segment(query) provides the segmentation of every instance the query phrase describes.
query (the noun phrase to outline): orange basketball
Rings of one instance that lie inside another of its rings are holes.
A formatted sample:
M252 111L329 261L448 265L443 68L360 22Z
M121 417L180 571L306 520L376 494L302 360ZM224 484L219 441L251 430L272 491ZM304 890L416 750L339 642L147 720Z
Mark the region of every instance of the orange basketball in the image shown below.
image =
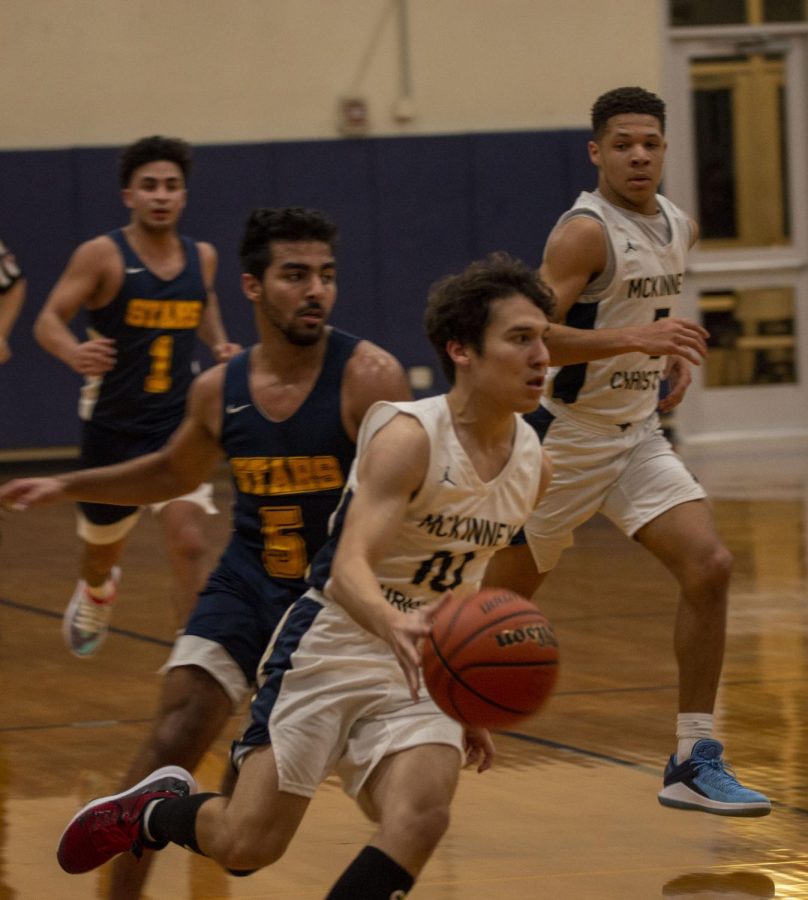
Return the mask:
M559 648L552 626L531 602L511 591L497 588L486 588L463 599L453 598L440 609L435 618L430 636L423 643L423 670L426 687L437 705L450 716L467 725L491 728L505 727L539 710L552 693L557 679L559 662Z

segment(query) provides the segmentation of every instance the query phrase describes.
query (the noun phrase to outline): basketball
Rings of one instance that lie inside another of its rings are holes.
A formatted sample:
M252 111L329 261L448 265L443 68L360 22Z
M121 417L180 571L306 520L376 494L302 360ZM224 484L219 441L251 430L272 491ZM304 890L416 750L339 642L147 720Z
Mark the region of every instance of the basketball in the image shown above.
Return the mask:
M442 606L435 617L430 635L425 639L423 649L423 670L425 684L433 700L445 713L464 724L476 727L497 728L508 726L538 711L552 694L558 675L559 661L558 643L551 624L531 602L513 592L498 588L486 588L469 597L451 599Z

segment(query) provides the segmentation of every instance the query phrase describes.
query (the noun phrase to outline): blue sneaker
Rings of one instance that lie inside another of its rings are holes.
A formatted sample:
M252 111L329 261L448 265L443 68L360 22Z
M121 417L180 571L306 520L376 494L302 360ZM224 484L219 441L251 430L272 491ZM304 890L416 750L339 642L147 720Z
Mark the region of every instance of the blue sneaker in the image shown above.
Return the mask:
M676 762L675 754L671 756L665 770L663 788L658 794L659 804L682 809L691 809L719 815L749 817L765 816L771 812L771 803L763 794L743 787L726 767L722 760L723 746L719 741L712 739L701 739L694 744L691 757L680 764Z

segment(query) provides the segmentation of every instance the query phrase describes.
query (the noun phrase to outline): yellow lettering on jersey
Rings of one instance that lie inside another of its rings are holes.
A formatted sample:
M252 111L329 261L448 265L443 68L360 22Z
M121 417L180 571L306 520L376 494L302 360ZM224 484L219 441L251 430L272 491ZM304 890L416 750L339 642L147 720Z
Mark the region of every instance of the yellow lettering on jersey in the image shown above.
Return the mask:
M294 457L288 459L288 464L292 479L295 484L298 491L310 491L315 490L314 481L312 475L312 462L310 457Z
M338 458L331 456L296 456L292 457L258 457L232 458L230 462L231 470L238 489L242 493L259 496L267 496L313 492L343 488L344 478Z
M194 329L198 327L202 315L203 305L202 300L167 300L134 298L128 301L125 319L125 323L133 327L175 329Z
M271 487L270 493L278 493L283 494L292 492L294 481L290 476L290 472L286 467L287 460L282 457L275 457L270 462L269 482Z

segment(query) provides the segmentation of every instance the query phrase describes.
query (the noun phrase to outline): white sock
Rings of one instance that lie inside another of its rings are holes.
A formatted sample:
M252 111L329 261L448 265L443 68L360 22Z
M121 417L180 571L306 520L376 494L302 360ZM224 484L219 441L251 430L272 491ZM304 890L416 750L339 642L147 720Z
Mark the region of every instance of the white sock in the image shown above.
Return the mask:
M677 725L676 729L677 743L676 762L680 763L691 756L694 744L699 740L713 737L713 715L705 713L678 713L677 718Z
M161 802L164 798L157 798L147 803L147 804L142 816L142 830L147 840L154 842L155 839L148 829L149 820L155 806Z

